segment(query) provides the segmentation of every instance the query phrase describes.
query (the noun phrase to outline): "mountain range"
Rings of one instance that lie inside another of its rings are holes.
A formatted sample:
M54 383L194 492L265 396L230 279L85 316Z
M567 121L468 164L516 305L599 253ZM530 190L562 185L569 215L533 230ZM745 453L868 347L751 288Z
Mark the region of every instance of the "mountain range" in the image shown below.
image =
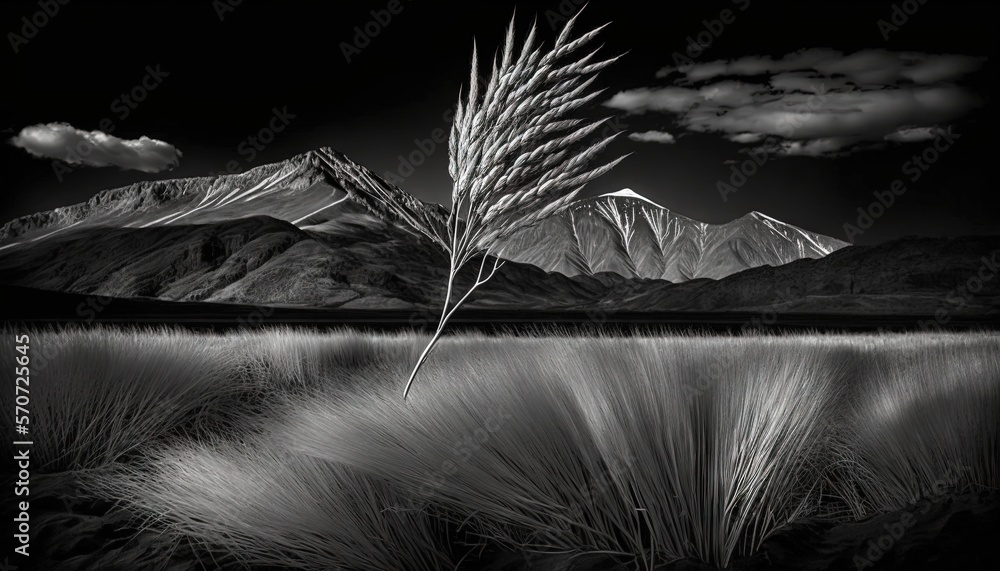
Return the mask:
M439 205L421 201L332 149L323 148L238 174L139 183L101 192L87 202L18 218L0 227L0 283L45 290L119 297L323 308L368 309L432 308L441 303L448 262L443 248L447 211ZM504 241L493 253L509 262L470 300L469 308L729 311L766 308L819 313L872 311L884 313L995 312L1000 290L992 280L974 292L966 290L960 307L946 297L1000 251L997 237L945 239L908 238L873 247L858 247L786 224L756 211L725 224L713 225L686 218L628 189L579 201ZM474 267L459 275L459 288L472 282Z
M497 252L501 257L572 276L611 272L627 277L649 278L680 282L698 278L719 279L750 268L767 265L776 266L804 258L820 258L849 244L842 241L803 230L755 211L729 223L715 225L697 221L671 211L628 189L578 201L559 214L551 216L511 237Z

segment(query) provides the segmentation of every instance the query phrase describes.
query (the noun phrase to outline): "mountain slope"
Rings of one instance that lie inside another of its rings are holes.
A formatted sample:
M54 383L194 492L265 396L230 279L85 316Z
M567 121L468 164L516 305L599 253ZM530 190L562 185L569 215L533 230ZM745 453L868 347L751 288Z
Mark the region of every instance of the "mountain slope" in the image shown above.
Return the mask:
M378 221L368 221L372 229L381 225L380 242L370 243L366 232L355 241L342 237L338 244L328 244L288 222L262 215L215 223L154 225L149 227L99 227L73 228L49 239L19 247L0 257L0 271L6 274L5 283L29 285L43 289L119 297L150 297L180 301L250 302L248 303L338 306L360 297L373 305L396 306L421 300L405 293L414 285L395 277L396 273L408 273L405 263L427 264L427 248L414 247L415 242L404 233ZM381 260L368 258L372 249L378 250ZM400 259L388 256L389 251L400 253Z
M269 217L251 217L217 224L156 226L147 228L85 228L0 253L0 283L56 291L103 296L338 309L408 310L423 319L436 319L444 293L447 259L443 253L414 241L410 235L385 223L377 241L367 232L330 238ZM599 322L619 312L749 312L765 323L782 313L817 314L933 315L942 326L957 315L994 315L1000 317L1000 236L956 238L906 238L875 246L845 248L821 259L804 259L777 267L761 266L716 280L697 279L677 284L651 279L627 279L610 272L570 277L512 261L505 264L494 278L469 298L468 309L503 309L514 314L536 310L580 311ZM476 268L467 267L458 280L459 290L469 287Z
M441 237L447 214L441 206L424 204L336 152L322 149L241 174L136 184L100 193L88 202L16 219L0 229L0 283L47 290L118 297L352 309L436 309L443 296L448 264ZM497 254L510 260L490 282L470 298L470 307L599 311L772 311L831 313L871 311L887 313L995 311L1000 280L983 280L979 291L967 293L965 303L951 303L955 290L988 264L1000 263L1000 239L993 237L949 239L904 239L874 247L852 247L754 213L726 224L710 225L682 217L628 190L576 202L569 209L517 234ZM458 277L459 290L472 283L478 259Z
M372 217L354 228L341 221L337 232L317 231L265 216L250 217L204 224L167 224L138 227L89 226L72 228L43 240L28 243L0 252L0 283L56 291L122 298L153 298L166 300L350 309L437 309L444 295L448 263L445 252L393 224ZM604 296L625 278L579 276L574 278L545 272L532 266L510 262L504 265L469 307L497 306L548 309L586 303ZM458 288L469 288L476 269L471 264L459 275Z
M645 308L666 311L756 311L763 317L779 313L934 314L929 326L944 325L954 315L984 314L1000 316L1000 248L1000 236L968 236L952 238L929 238L907 237L872 246L850 246L819 259L803 259L776 267L757 267L717 280L698 279L678 284L651 283L631 289L615 305L641 310Z
M435 306L443 296L448 264L441 237L448 213L441 206L425 204L337 152L324 148L238 174L140 183L99 193L88 202L15 219L0 229L0 283L58 291L119 297L148 297L176 301L201 301L337 308L391 308ZM609 277L574 279L511 262L497 274L478 302L482 306L512 304L516 299L539 308L586 302L605 291ZM471 266L459 276L458 287L471 285L475 268Z
M321 148L277 163L260 166L241 174L139 183L99 193L88 202L18 218L0 227L0 252L50 239L68 231L107 226L133 228L218 223L256 216L268 216L307 231L335 235L377 230L383 222L443 249L447 211L439 205L425 204L330 148ZM784 264L797 259L821 257L847 244L837 240L810 233L755 212L726 224L711 225L678 215L628 190L578 201L561 214L554 215L506 240L495 253L505 259L530 264L569 276L614 272L626 278L639 277L679 282L702 277L717 279L755 266Z
M447 214L442 207L423 203L332 149L322 148L277 163L260 166L240 174L146 182L101 192L87 202L18 218L0 227L0 250L49 238L72 229L105 226L133 228L214 223L261 215L288 222L301 229L337 231L345 224L357 225L376 220L393 223L399 229L439 243Z
M587 275L608 271L627 277L649 278L680 282L698 278L718 279L746 269L765 265L776 266L804 258L819 258L848 245L842 241L812 233L755 212L725 224L714 225L697 221L675 213L627 189L593 198L577 201L562 213L551 217L511 237L497 252L501 257L534 265L570 276Z

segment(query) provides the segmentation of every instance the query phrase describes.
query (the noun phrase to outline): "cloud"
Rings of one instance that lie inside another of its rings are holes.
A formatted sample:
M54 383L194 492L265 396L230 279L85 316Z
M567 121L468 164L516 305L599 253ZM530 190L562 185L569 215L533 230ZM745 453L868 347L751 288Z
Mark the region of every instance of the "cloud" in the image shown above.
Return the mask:
M178 165L181 152L168 143L143 136L138 139L126 140L98 131L84 131L65 123L49 123L25 127L9 142L36 157L56 159L72 164L96 167L115 166L126 169L152 173L168 170Z
M656 76L675 79L673 86L645 87L617 93L604 105L631 113L661 112L672 115L679 126L694 132L715 133L740 145L753 145L753 150L785 156L833 157L882 146L885 141L904 143L933 139L941 125L949 125L982 103L982 99L954 82L979 69L985 59L960 55L864 50L848 54L830 49L806 49L777 58L754 56L660 69Z
M919 127L903 128L886 135L884 138L889 141L896 142L918 142L932 139L944 133L945 130L935 126L936 127Z
M663 78L681 74L689 82L705 81L721 76L748 76L771 75L796 71L817 73L824 76L841 75L853 84L892 85L904 79L921 85L945 81L952 81L979 69L985 61L983 57L949 54L928 54L913 52L895 52L879 49L862 50L849 54L826 48L812 48L798 51L776 59L766 56L749 56L732 60L719 60L680 67L665 67L657 72L657 77Z
M629 133L628 138L635 141L644 142L652 142L664 144L671 144L675 142L675 136L666 132L652 130L639 133Z
M905 71L905 76L917 83L929 83L945 81L954 81L970 73L977 71L985 60L985 58L974 58L958 55L940 55L924 60Z
M764 152L781 156L797 156L820 157L842 156L847 153L844 149L857 142L855 139L838 137L804 140L792 140L780 141L754 148L751 152Z
M605 105L635 113L643 113L647 111L665 111L680 113L701 102L703 98L698 92L684 88L665 87L657 89L637 89L617 94Z
M737 107L753 103L756 95L766 90L766 87L738 81L724 81L701 87L698 91L705 101L724 107Z
M726 137L728 140L739 143L746 144L759 142L766 137L761 133L737 133L735 134L731 134Z
M855 89L855 85L846 78L842 77L827 77L808 72L783 72L770 77L769 85L772 89L781 92L823 93L830 91L849 91Z

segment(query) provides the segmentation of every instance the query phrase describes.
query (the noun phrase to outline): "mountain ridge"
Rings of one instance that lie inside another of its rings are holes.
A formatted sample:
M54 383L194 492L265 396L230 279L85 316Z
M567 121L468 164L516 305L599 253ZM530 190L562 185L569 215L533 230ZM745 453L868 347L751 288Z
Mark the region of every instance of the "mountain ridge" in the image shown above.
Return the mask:
M381 220L446 250L445 231L448 213L441 205L423 202L331 148L321 147L279 162L258 166L243 173L143 182L100 192L86 202L18 218L0 227L0 252L21 244L47 239L69 230L101 225L143 227L190 223L213 223L263 214L311 231L335 234L360 225L377 226ZM559 212L505 240L494 253L504 258L533 265L570 276L613 272L627 278L650 278L676 282L703 277L719 278L758 265L779 265L798 258L822 256L846 244L752 213L721 226L703 223L675 213L627 188L600 196L580 199L567 207L572 217L595 205L607 223L578 227L574 220L569 235ZM625 237L633 228L652 237L639 238ZM562 240L537 235L541 232L564 236ZM779 239L788 240L793 246L776 246ZM757 221L768 229L752 228L751 220Z
M441 206L424 203L380 178L371 171L329 147L323 147L277 162L258 166L243 173L140 182L99 192L88 201L16 218L0 227L0 249L29 241L36 241L73 227L110 223L121 226L148 226L169 224L181 221L216 221L263 214L301 226L348 198L372 215L396 222L430 240L442 243L440 236L447 214Z
M342 310L413 311L415 316L440 313L449 263L441 235L448 214L442 206L423 203L337 152L324 148L234 175L142 183L104 191L87 202L17 219L3 226L0 250L0 284L77 294L181 302L207 302ZM756 210L725 224L711 225L676 214L627 188L609 195L586 198L518 234L497 254L510 260L468 300L470 308L516 311L577 310L598 320L617 311L704 312L751 311L763 316L778 310L814 314L878 312L882 314L995 315L1000 307L1000 280L981 280L977 292L965 287L971 278L1000 265L1000 237L905 238L877 246L852 246L782 223ZM456 286L467 289L475 278L476 259L459 273Z
M646 278L680 282L704 277L719 279L743 270L764 265L776 266L803 258L820 258L846 246L846 242L814 233L754 211L726 223L710 224L677 213L628 188L618 191L575 201L564 210L516 234L496 251L500 256L571 276L611 271L629 278ZM610 244L609 248L598 248L595 244ZM581 240L581 235L591 237L588 241Z
M402 231L384 223L376 241L369 232L335 237L298 228L285 221L259 216L212 224L120 228L97 227L72 230L59 237L0 253L0 284L44 290L109 297L325 309L411 311L422 320L439 313L448 265L445 253L423 247ZM765 322L778 313L916 315L934 316L928 326L945 325L955 315L1000 316L1000 279L969 282L985 269L996 272L1000 266L1000 236L949 238L903 238L875 246L847 247L821 259L803 259L781 266L752 268L718 280L702 278L675 284L661 280L628 278L609 272L571 277L510 261L469 299L468 308L523 312L560 310L582 312L598 322L617 312L752 312ZM455 286L468 289L476 275L472 264L462 270Z

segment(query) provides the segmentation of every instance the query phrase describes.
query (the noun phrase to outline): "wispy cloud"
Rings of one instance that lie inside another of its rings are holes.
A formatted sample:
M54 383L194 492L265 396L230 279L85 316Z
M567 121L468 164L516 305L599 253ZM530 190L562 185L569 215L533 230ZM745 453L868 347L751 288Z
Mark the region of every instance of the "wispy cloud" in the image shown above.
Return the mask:
M812 48L791 53L777 59L766 56L751 56L730 60L719 60L686 66L682 69L675 67L665 67L657 72L657 77L684 76L688 82L706 81L720 76L749 76L774 75L786 72L812 72L825 77L840 75L855 84L890 85L906 80L921 84L955 80L980 68L986 58L951 54L930 54L914 52L895 52L878 49L861 50L850 54L828 48Z
M615 94L605 105L632 113L665 113L673 116L679 126L689 131L717 133L733 142L778 155L837 156L876 146L885 141L908 143L935 137L940 126L952 123L981 103L980 98L955 82L980 68L985 59L961 55L865 50L849 54L830 49L808 49L776 58L755 56L661 69L656 76L671 80L673 85L633 89Z
M933 127L919 127L903 128L886 135L884 139L895 142L918 142L932 139L944 133L944 129L935 126Z

